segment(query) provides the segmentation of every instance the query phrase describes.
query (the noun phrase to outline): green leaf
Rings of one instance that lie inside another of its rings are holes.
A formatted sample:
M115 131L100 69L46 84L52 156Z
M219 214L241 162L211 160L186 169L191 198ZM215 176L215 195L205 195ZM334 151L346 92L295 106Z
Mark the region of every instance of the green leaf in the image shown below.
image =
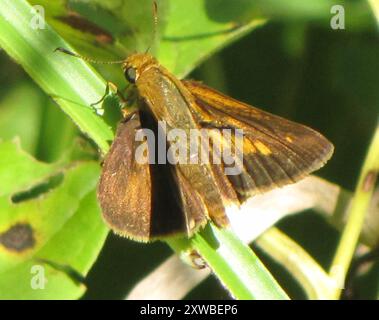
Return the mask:
M157 56L160 62L179 77L184 77L208 57L233 41L235 41L252 30L261 25L264 21L263 19L254 17L254 1L217 1L213 2L202 0L189 1L181 0L179 1L171 1L167 20L168 21Z
M0 178L6 187L1 189L0 204L0 285L0 299L71 299L80 297L86 291L82 281L97 257L108 231L101 218L100 211L97 204L95 190L99 173L99 165L93 162L82 162L64 169L55 164L51 165L38 162L21 150L14 142L2 142L0 146L1 161L0 166ZM45 284L42 279L48 280Z
M100 60L121 59L133 52L143 52L150 47L153 52L162 64L179 77L184 77L210 55L263 23L263 18L254 18L255 8L254 1L249 0L221 1L210 2L203 0L186 1L182 0L171 1L163 0L158 0L158 36L163 41L158 45L154 41L152 1L144 1L126 0L121 3L117 0L103 1L69 1L70 12L66 11L67 2L61 1L52 3L48 0L31 2L45 7L48 22L64 37L71 39L71 43L83 54ZM117 82L125 81L115 66L112 73L118 73Z
M21 150L17 143L8 141L6 142L2 142L0 146L0 182L1 180L0 189L0 196L6 196L21 190L29 189L32 185L41 181L45 180L54 173L57 169L56 165L49 165L35 160L26 153L21 151Z
M7 91L5 96L0 100L0 137L5 140L9 140L18 137L20 141L22 148L30 154L44 161L56 161L62 157L73 145L72 141L78 130L71 120L64 115L61 110L55 107L53 102L44 95L36 86L26 82L21 82Z
M36 15L28 3L22 0L14 1L5 0L0 3L0 27L2 31L0 37L0 45L14 59L18 62L41 87L46 93L56 99L63 111L69 115L77 126L86 134L97 143L100 148L105 151L108 149L108 141L114 137L111 130L96 113L94 108L90 107L91 103L97 102L104 93L105 87L104 80L86 63L78 59L62 59L62 56L53 51L58 47L71 48L47 23L44 29L32 29L31 24Z
M35 89L32 85L25 83L21 83L9 90L1 100L0 105L0 137L4 139L12 139L16 136L19 136L23 149L34 155L38 147L38 132L36 129L41 125L42 111L41 102L43 101L43 97L37 93Z

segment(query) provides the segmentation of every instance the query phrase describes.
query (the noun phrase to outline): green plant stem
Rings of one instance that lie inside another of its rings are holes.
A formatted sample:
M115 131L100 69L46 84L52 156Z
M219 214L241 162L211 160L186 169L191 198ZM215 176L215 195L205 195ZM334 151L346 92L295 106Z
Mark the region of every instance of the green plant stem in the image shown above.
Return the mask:
M251 249L237 238L231 231L224 229L219 229L211 223L204 229L189 240L185 239L172 241L168 241L169 245L176 251L182 254L187 255L193 251L197 252L203 259L217 277L234 298L238 299L279 300L285 300L290 299Z
M346 277L347 272L352 260L359 238L363 225L366 213L368 209L374 188L377 171L379 168L379 126L377 126L365 160L361 172L359 179L351 205L348 216L348 220L344 229L334 258L330 270L330 274L336 281L337 285L334 291L333 298L338 299L342 291L343 286L342 284Z
M326 299L330 298L333 287L333 281L320 265L299 245L294 241L283 233L278 228L273 227L260 236L255 242L255 244L267 253L271 257L285 268L303 288L309 299Z

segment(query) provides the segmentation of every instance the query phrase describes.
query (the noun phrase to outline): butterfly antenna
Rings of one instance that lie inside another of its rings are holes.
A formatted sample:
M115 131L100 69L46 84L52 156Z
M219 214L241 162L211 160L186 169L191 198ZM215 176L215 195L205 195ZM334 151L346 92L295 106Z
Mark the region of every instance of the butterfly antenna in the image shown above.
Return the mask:
M59 52L66 54L67 54L91 63L100 64L120 64L124 62L124 60L108 61L101 61L89 58L78 54L61 47L59 47L54 50L54 52L60 51Z
M151 42L151 44L150 44L145 52L146 53L148 53L151 48L153 44L156 40L158 24L158 6L156 1L153 1L152 7L153 15L153 24L154 22L153 28L153 32Z

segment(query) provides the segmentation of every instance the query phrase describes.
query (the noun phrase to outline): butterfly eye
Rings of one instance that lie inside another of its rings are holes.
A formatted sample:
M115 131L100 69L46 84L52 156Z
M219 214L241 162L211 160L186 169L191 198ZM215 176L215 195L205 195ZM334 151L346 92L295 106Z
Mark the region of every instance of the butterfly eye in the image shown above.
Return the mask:
M126 69L124 73L125 77L127 80L129 82L133 84L136 82L137 74L136 69L132 67L130 67Z

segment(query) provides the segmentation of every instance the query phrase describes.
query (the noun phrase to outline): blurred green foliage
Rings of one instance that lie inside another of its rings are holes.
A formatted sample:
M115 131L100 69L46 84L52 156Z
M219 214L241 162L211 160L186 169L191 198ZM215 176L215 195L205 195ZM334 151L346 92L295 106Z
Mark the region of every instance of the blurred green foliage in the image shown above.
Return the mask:
M379 96L379 47L377 27L367 2L361 0L340 2L345 6L345 30L333 30L330 26L332 2L315 0L303 1L246 1L210 0L194 1L196 7L203 5L203 16L215 23L211 28L200 33L197 26L183 23L180 30L173 29L174 24L166 20L166 10L176 10L178 20L187 21L188 6L183 8L174 1L164 1L160 24L163 35L162 45L157 48L162 63L178 74L186 74L194 65L181 63L181 59L188 61L188 51L209 44L214 52L217 46L211 43L216 36L219 24L236 25L232 18L239 17L238 23L249 21L253 18L267 22L250 34L208 58L188 76L214 87L236 98L271 112L308 125L320 131L334 143L336 151L331 161L317 174L349 190L353 190L371 137L378 120ZM22 148L39 160L49 162L65 159L90 159L94 150L68 118L30 79L22 69L1 52L0 57L0 138L5 141L19 135ZM150 0L141 7L134 1L109 1L108 7L100 12L96 10L96 0L86 7L81 1L60 0L52 4L48 1L37 1L54 11L45 12L58 32L66 28L68 40L81 52L100 59L119 58L135 49L145 48L151 38L140 38L139 33L146 35L146 28L151 28ZM110 234L98 259L86 280L88 290L84 298L123 298L133 285L168 256L170 252L166 245L156 243L146 246L123 239ZM285 220L278 226L297 241L327 268L332 258L339 234L311 211ZM379 268L377 263L368 273L357 278L354 284L361 298L377 298ZM67 30L68 16L67 7L100 26L103 32L93 33L73 28ZM190 298L227 298L226 293L215 280L210 278L190 294ZM283 271L261 255L293 298L304 298L302 292ZM117 66L103 67L98 69L106 79L123 84L122 74ZM194 37L193 41L180 46L180 37ZM111 24L107 24L112 12L117 12L117 19ZM131 10L119 10L123 5ZM123 17L132 19L123 23ZM377 281L366 281L371 277ZM137 15L128 15L137 11Z

